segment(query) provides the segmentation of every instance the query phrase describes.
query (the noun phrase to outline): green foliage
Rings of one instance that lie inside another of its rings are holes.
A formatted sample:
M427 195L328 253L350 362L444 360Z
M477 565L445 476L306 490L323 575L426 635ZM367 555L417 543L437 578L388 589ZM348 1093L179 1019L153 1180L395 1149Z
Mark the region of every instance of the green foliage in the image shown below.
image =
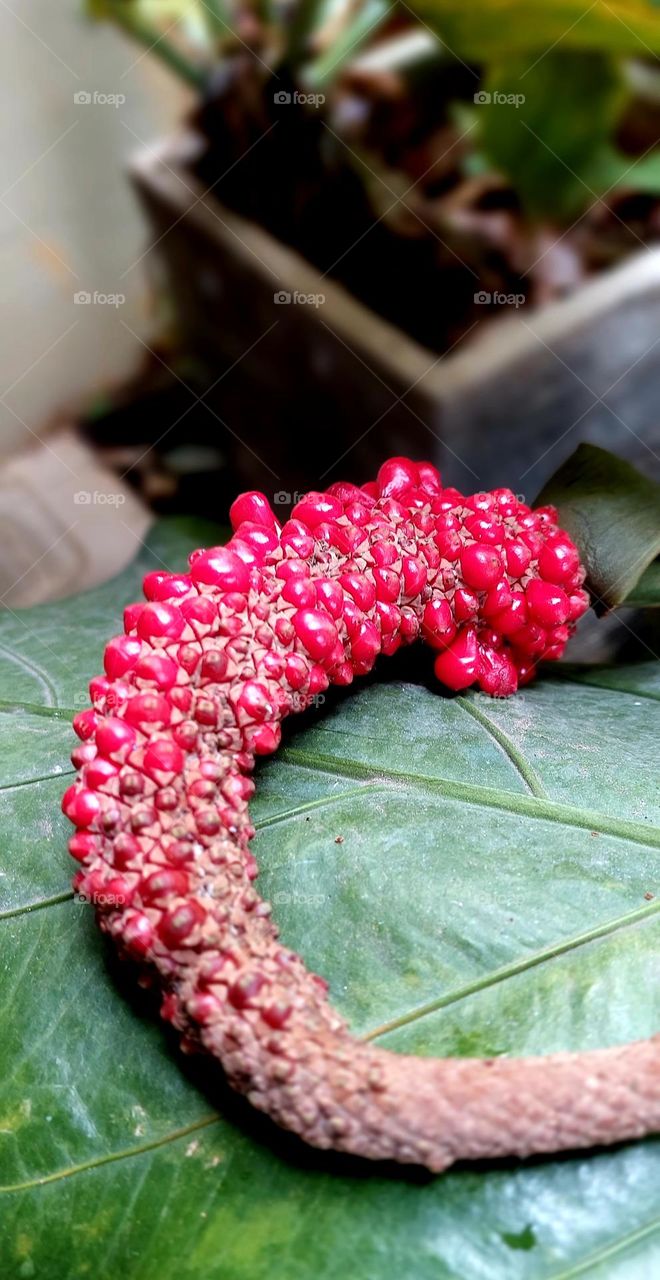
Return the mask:
M69 780L70 712L86 703L86 680L100 669L103 643L120 625L122 606L138 596L141 577L151 567L181 569L190 547L218 539L215 529L182 522L158 526L147 539L151 547L119 579L82 596L0 619L0 720L2 865L0 931L3 981L3 1034L0 1041L0 1273L13 1279L266 1280L390 1280L557 1280L583 1274L609 1280L641 1280L660 1271L660 1145L655 1140L554 1160L459 1168L440 1178L404 1172L399 1176L303 1150L221 1090L213 1069L183 1057L103 943L89 908L72 901L61 793ZM285 940L331 981L331 996L360 1033L396 1050L425 1054L526 1053L601 1045L651 1034L660 1026L659 937L659 887L658 714L660 663L550 674L505 703L478 696L448 697L415 681L361 683L291 734L277 756L260 766L253 810L261 892L271 900ZM432 656L419 650L413 681L431 672Z
M660 485L638 471L627 462L596 446L583 443L550 480L537 499L537 505L550 502L557 507L561 523L576 541L588 573L588 585L596 600L596 610L601 613L624 603L658 603L652 597L658 574L650 567L660 553Z
M610 155L612 133L621 111L624 96L622 81L615 62L602 53L556 52L546 55L531 72L528 58L509 59L490 64L482 84L491 102L479 107L477 118L480 127L479 140L490 163L510 180L531 218L554 218L570 223L593 198L593 192L603 188L603 157ZM523 98L517 105L511 104L511 97Z
M628 98L622 74L623 59L660 52L660 8L644 0L599 1L587 9L571 0L424 0L415 0L404 9L437 34L439 55L473 65L492 104L478 106L466 169L470 174L495 169L511 182L529 219L569 225L599 196L625 184L645 193L660 194L660 159L652 153L639 160L619 154L615 144L616 128ZM389 0L360 0L357 5L334 6L327 0L296 0L288 10L268 2L258 10L272 49L266 61L283 59L306 88L330 88L346 66L393 15ZM118 22L192 83L202 85L214 61L241 47L234 31L243 0L87 0L88 12ZM197 51L193 59L179 47L176 36L162 34L174 23ZM315 40L329 22L337 28L314 55ZM523 97L515 106L502 100Z
M650 0L599 0L589 6L581 0L470 0L469 4L456 0L411 0L410 7L422 17L456 56L475 63L488 63L518 56L528 59L528 65L557 45L567 51L576 50L620 55L643 56L649 52L660 53L660 8Z

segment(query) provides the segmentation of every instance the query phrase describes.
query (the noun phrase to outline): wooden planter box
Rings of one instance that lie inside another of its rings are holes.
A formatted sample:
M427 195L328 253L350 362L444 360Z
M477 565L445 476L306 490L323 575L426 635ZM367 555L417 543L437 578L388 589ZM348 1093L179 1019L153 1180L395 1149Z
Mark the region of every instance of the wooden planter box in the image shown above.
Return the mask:
M337 478L367 478L389 453L409 453L434 459L451 483L469 490L506 483L531 498L580 440L590 440L620 453L648 471L660 462L660 249L644 251L578 289L570 298L540 309L504 307L502 318L477 327L450 355L440 358L396 329L253 222L246 221L206 193L191 169L202 143L194 134L183 134L135 157L130 171L152 228L154 256L164 269L185 339L210 373L208 403L227 427L217 426L241 479L272 492L327 484ZM323 304L274 302L280 291L295 297L323 294Z

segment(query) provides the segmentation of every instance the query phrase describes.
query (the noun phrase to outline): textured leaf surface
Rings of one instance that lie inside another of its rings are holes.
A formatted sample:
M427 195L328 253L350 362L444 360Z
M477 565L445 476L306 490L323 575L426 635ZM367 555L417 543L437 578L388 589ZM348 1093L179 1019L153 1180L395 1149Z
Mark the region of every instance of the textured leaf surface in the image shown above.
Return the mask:
M208 529L182 525L152 531L149 551L120 579L79 599L4 617L0 623L0 747L4 769L1 805L0 1275L47 1280L75 1277L204 1280L384 1280L395 1275L416 1280L564 1280L577 1275L635 1280L660 1273L660 1141L563 1159L459 1168L442 1177L377 1169L309 1152L268 1125L223 1089L211 1064L183 1058L97 933L90 910L71 901L66 823L58 809L72 739L62 710L82 706L87 679L99 670L103 642L114 632L146 569L163 563L178 569L191 547L213 538ZM262 892L274 902L285 940L330 979L333 999L357 1029L394 1049L430 1054L505 1054L602 1045L652 1033L660 1027L660 897L658 812L660 664L553 674L508 702L440 695L424 684L432 659L421 650L389 663L390 682L376 680L327 703L323 714L291 729L281 753L260 768L254 807Z

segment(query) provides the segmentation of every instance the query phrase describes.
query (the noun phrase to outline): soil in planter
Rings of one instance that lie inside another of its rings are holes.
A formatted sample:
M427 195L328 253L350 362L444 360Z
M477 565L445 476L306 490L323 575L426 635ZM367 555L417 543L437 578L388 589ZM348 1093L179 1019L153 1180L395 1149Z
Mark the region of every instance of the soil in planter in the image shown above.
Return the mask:
M660 200L623 190L594 205L568 234L550 225L530 228L522 217L516 196L495 174L466 179L462 165L467 145L450 119L448 104L471 99L476 81L468 68L430 67L416 82L414 95L394 91L391 84L348 82L335 102L321 111L295 101L295 84L282 69L277 77L265 78L254 59L240 55L219 74L195 120L208 142L197 169L201 181L226 205L254 220L303 255L321 272L338 280L367 305L432 350L446 352L475 324L501 313L503 297L517 297L535 305L565 294L586 278L660 236Z

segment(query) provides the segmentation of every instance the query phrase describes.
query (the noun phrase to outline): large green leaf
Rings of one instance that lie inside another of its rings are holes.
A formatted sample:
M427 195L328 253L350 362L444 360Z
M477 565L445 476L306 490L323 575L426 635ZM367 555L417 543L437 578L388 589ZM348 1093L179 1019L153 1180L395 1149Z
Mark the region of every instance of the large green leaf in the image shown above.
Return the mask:
M592 595L596 612L601 613L625 603L651 604L657 587L657 573L651 566L660 552L660 484L621 458L597 446L583 442L545 485L534 505L551 504L557 507L561 526L568 531L580 550L581 559L587 570L587 585Z
M469 0L411 0L410 7L428 23L452 52L469 61L486 61L518 54L527 55L529 69L558 44L565 50L577 49L642 56L660 50L660 8L650 0L598 0L587 6L580 0Z
M483 81L483 95L477 95L478 142L491 164L512 182L526 212L533 217L570 222L600 192L615 184L623 166L613 175L611 138L625 99L623 83L616 61L606 54L564 50L560 47L543 58L528 77L529 57L507 57L490 65ZM631 159L624 168L631 170L635 170Z
M66 822L58 811L71 736L60 709L81 706L87 678L99 669L103 641L118 628L122 605L136 597L140 576L152 565L181 566L188 548L213 537L210 530L187 526L155 530L136 564L116 581L78 599L4 617L0 623L2 900L2 1028L0 1054L0 1275L25 1280L134 1277L140 1280L386 1280L564 1280L577 1275L633 1280L660 1274L660 1143L655 1140L560 1159L459 1168L441 1177L385 1170L306 1151L224 1091L211 1064L183 1058L97 933L90 910L70 900ZM659 664L549 675L508 702L442 696L425 683L433 659L420 650L389 662L390 683L374 681L328 702L322 714L291 730L280 754L260 768L254 808L262 892L273 900L285 940L330 979L333 999L362 1033L394 1049L437 1054L502 1054L602 1045L652 1033L660 1027L659 897L658 758Z

